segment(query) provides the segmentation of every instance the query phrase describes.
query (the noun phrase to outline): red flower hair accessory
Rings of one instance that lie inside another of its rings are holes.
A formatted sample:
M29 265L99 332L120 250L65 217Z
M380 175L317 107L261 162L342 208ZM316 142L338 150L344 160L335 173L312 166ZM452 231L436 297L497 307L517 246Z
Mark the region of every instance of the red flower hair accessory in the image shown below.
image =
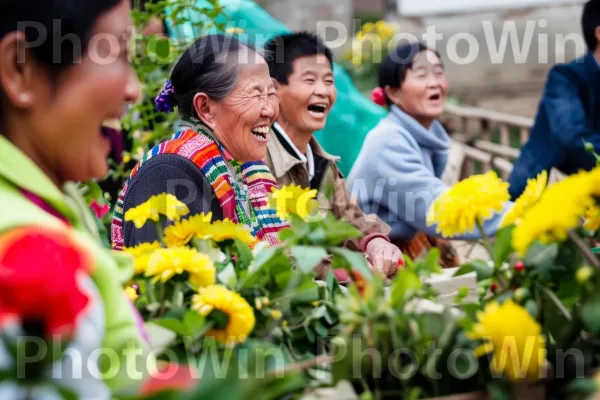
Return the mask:
M377 87L372 91L371 98L373 102L381 106L385 106L387 104L385 92L383 88L379 87Z

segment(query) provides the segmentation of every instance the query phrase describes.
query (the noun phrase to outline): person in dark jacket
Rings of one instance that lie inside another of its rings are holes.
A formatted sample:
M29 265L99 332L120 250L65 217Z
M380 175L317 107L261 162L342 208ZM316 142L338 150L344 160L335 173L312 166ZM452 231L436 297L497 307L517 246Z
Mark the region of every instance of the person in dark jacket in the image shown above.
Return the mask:
M595 157L585 149L585 142L591 143L596 151L600 151L600 58L600 0L590 0L585 4L581 22L584 37L589 51L585 56L566 64L555 65L550 71L529 140L523 147L509 178L511 198L516 199L523 191L529 178L533 178L545 169L548 173L553 167L566 174L572 174L582 169L589 170L595 166Z

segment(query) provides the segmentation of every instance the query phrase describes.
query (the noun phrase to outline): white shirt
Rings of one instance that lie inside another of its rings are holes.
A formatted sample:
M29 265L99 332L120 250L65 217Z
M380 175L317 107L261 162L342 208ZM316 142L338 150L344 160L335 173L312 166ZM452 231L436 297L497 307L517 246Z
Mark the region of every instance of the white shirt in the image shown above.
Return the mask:
M274 122L273 126L277 131L286 141L294 151L300 160L304 163L308 170L309 182L312 181L315 174L314 158L312 150L309 143L307 144L306 155L299 151L286 133L278 122Z

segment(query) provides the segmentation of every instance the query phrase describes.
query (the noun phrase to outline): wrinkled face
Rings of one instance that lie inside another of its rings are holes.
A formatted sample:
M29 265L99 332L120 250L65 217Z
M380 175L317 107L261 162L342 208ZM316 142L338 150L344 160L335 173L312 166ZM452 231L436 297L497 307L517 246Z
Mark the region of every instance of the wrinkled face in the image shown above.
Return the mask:
M214 105L212 113L214 117L213 129L217 137L235 160L242 162L262 160L266 154L267 135L272 124L275 120L279 112L279 106L274 85L270 77L268 65L262 56L252 57L253 62L240 64L237 82L236 86L232 93Z
M104 121L118 119L123 115L126 102L135 101L140 93L139 83L128 60L131 21L129 0L123 0L120 4L108 11L96 21L88 51L83 55L81 61L60 72L56 78L49 78L46 68L28 55L24 68L31 68L31 80L24 92L30 94L29 101L17 105L27 128L9 138L41 167L58 185L68 181L84 181L94 178L102 178L108 171L107 157L110 150L110 142L103 134L102 125ZM11 79L4 74L2 86L11 88L6 79ZM98 38L110 36L111 40ZM13 92L15 99L19 95Z
M391 100L404 111L418 120L432 120L440 117L444 109L444 105L448 89L448 83L441 60L433 51L426 50L417 54L413 61L412 68L408 70L404 81L399 89L386 88L386 91Z
M331 64L325 55L320 54L298 58L294 61L292 74L288 78L288 85L277 83L277 95L280 101L280 115L279 122L286 127L290 125L300 131L313 133L324 128L329 113L335 102L337 96Z

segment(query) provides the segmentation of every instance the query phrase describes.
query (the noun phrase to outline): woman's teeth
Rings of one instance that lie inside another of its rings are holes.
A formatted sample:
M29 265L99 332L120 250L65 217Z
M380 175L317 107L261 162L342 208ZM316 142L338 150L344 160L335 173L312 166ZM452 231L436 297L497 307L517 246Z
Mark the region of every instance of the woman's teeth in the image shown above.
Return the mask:
M266 142L267 140L267 135L269 131L270 128L267 126L263 126L265 127L258 127L251 130L251 132L258 140Z

